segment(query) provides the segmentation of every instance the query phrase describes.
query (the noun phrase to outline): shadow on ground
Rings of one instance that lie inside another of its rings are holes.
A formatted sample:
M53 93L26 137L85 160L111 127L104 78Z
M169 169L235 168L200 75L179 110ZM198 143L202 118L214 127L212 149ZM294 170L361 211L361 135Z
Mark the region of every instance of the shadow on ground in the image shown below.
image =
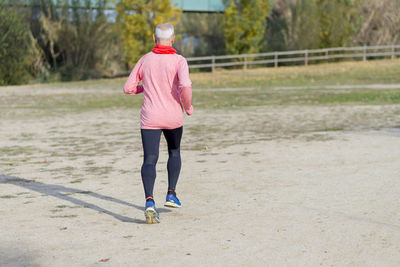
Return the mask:
M74 197L70 194L83 194L91 196L100 199L113 202L135 208L139 210L144 211L144 207L137 205L112 197L107 196L90 191L86 191L74 188L71 188L60 185L47 184L17 177L4 175L0 175L0 183L7 184L11 184L25 188L34 191L61 199L83 207L93 209L93 210L107 214L123 222L128 222L142 224L146 222L143 220L137 219L124 216L105 209L94 204L92 204ZM167 209L161 208L157 210L160 212L171 212Z

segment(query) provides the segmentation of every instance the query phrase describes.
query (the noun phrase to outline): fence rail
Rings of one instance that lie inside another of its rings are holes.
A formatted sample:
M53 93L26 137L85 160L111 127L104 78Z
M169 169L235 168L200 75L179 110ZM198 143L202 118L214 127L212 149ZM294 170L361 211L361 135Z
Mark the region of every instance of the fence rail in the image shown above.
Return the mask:
M243 69L247 69L248 65L258 65L256 64L272 65L278 68L280 63L302 62L305 65L316 63L319 61L325 61L348 58L367 60L378 57L389 57L393 59L400 54L400 45L387 45L385 46L370 46L348 47L342 47L321 49L305 50L285 51L251 54L215 56L192 57L187 59L190 68L209 68L213 73L219 67L243 66Z

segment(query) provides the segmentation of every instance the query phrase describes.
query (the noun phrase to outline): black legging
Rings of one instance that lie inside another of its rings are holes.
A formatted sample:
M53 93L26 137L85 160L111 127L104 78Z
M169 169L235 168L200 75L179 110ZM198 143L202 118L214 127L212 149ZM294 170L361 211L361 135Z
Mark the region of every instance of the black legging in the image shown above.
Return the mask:
M156 165L159 154L159 148L161 132L163 133L168 145L168 150L169 156L167 165L168 175L168 190L175 190L179 176L181 167L180 145L183 127L173 129L141 129L142 142L144 153L144 159L141 171L145 194L146 199L153 196L153 190L156 177Z

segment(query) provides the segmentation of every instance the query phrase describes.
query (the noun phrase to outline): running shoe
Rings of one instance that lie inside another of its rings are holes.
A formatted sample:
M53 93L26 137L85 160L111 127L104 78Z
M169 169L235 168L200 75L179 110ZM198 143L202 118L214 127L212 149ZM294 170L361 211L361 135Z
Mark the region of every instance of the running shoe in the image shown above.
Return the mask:
M176 208L180 208L181 206L181 204L178 198L177 198L175 193L173 194L167 194L166 198L166 202L165 202L164 206Z
M144 215L145 213L146 223L149 224L153 224L160 223L159 214L156 209L155 207L155 203L152 201L147 201L146 203L145 210Z

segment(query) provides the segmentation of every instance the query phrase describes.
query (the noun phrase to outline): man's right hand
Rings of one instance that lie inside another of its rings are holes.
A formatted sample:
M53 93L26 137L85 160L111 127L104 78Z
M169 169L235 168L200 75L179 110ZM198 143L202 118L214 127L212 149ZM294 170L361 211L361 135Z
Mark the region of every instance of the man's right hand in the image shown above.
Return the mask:
M186 114L189 116L191 116L192 115L194 111L194 107L192 105L189 107L190 108L186 110Z

